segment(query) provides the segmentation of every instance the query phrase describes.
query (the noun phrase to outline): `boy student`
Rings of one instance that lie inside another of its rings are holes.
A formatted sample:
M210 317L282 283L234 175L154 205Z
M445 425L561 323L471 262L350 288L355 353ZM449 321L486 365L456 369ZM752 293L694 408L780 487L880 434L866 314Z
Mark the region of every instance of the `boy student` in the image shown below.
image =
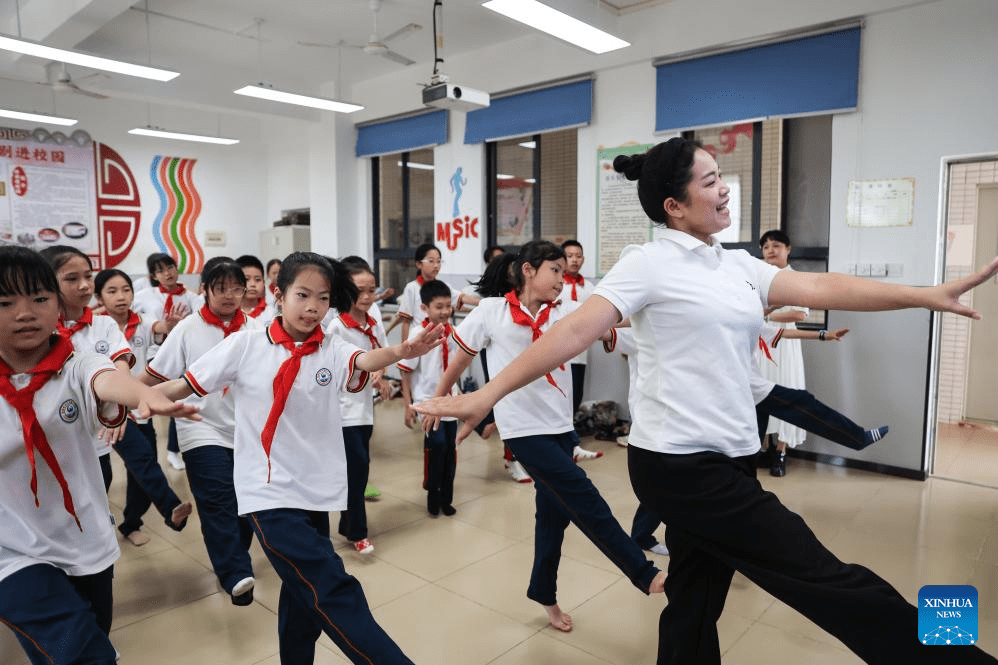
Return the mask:
M425 355L397 363L402 373L402 394L405 405L404 425L411 428L419 418L412 406L413 401L423 401L432 397L457 348L451 338L451 329L448 323L452 313L450 288L443 281L431 280L420 286L421 310L425 316L421 327L444 326L446 338L442 344ZM456 418L442 418L439 428L435 430L429 427L432 419L424 419L424 487L427 491L427 511L435 516L442 512L449 517L457 511L453 506L453 491L456 466L456 444L457 422Z
M264 275L264 266L258 258L252 255L242 255L236 259L236 263L241 267L246 278L246 290L241 302L240 307L247 316L265 323L274 318L275 312L268 302L265 296L267 291Z
M563 242L561 246L565 253L566 259L566 268L563 274L564 284L560 298L562 302L573 301L581 304L593 293L594 285L590 282L586 282L580 271L584 261L583 246L576 240L570 239ZM571 360L573 418L578 411L583 397L588 348ZM603 456L603 451L589 451L576 444L573 450L573 457L577 462L581 460L597 459Z

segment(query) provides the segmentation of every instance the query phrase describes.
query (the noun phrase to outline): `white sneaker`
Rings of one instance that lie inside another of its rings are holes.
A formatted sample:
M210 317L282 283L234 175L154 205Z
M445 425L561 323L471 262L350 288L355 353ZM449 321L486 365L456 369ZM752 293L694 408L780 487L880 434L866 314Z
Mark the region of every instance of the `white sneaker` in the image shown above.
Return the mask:
M185 464L180 454L172 451L168 451L167 459L169 463L174 469L179 470L185 470Z
M590 451L585 449L580 446L575 446L573 450L573 460L576 462L595 459L602 457L605 454L601 451Z
M628 447L629 443L628 435L623 436L617 437L616 442L618 446L623 447Z
M519 483L529 483L533 481L520 462L513 460L506 465L513 479Z
M651 547L649 551L653 553L665 556L669 556L669 551L664 543L658 543Z
M251 590L255 587L255 579L252 577L248 577L241 580L233 587L231 595L234 596L239 596Z

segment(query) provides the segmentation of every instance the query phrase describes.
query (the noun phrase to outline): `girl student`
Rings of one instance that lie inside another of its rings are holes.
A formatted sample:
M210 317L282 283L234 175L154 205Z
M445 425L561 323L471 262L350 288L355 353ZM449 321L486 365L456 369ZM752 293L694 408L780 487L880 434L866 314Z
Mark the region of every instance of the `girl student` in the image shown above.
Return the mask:
M271 258L266 265L266 275L267 283L265 296L268 306L276 308L276 296L277 286L276 282L281 266L281 260L277 258Z
M423 243L416 248L414 257L418 272L416 278L406 284L399 299L397 318L389 328L389 332L397 323L402 322L401 339L408 339L410 326L414 318L421 315L420 308L421 303L420 294L420 289L423 283L436 279L441 269L441 254L439 249L431 243ZM472 304L477 303L477 296L464 296L457 290L449 286L455 311L461 311L463 303Z
M275 313L274 309L267 301L265 295L267 291L264 275L264 267L258 258L252 255L242 255L234 261L242 268L246 279L246 291L240 304L242 311L250 318L258 319L262 322L266 323L273 319Z
M95 316L89 305L94 293L93 269L89 257L77 248L64 245L54 245L39 252L55 271L60 291L61 316L59 320L59 332L68 338L77 350L95 352L107 357L121 370L127 372L135 362L134 356L125 338L114 322L104 317ZM112 446L123 433L123 428L101 433L94 441L104 478L105 490L109 489L112 479L110 456Z
M733 574L736 570L825 629L868 663L950 663L954 656L916 640L917 610L885 581L863 566L843 563L827 550L803 521L762 488L755 477L755 456L759 448L749 381L764 308L792 304L814 308L870 311L920 307L978 318L977 312L959 303L959 296L998 273L998 260L968 278L925 288L880 283L833 273L784 272L739 250L726 250L710 236L730 225L728 190L711 155L695 141L675 137L639 155L617 157L613 167L638 184L638 197L647 216L664 228L653 242L627 248L588 301L478 391L416 407L425 413L455 415L465 420L464 437L495 401L571 358L620 320L630 318L640 357L634 424L629 435L628 460L631 480L639 502L665 522L670 564L665 586L668 602L660 621L658 664L721 663L716 627ZM965 646L959 656L961 663L998 663L975 646Z
M75 349L70 340L56 333L60 312L60 288L54 271L43 257L26 248L9 246L0 249L0 489L0 622L11 629L32 663L95 663L113 665L116 653L108 638L112 620L112 574L119 552L93 441L99 425L111 429L125 420L128 406L144 417L155 414L195 417L193 407L172 402L115 368L107 357L84 348Z
M249 550L252 539L252 530L248 521L238 515L233 479L234 407L232 397L223 391L203 398L197 396L188 398L187 403L200 405L203 421L178 423L179 444L189 483L200 520L204 543L215 574L234 605L244 606L252 602L255 582ZM245 278L242 268L227 257L216 257L206 263L201 279L206 301L197 313L181 321L170 334L156 355L148 364L141 380L149 386L181 377L188 367L233 333L245 328L259 328L258 320L245 317L239 306L245 291Z
M353 663L391 665L412 663L373 618L358 580L347 574L330 540L328 512L346 509L348 488L347 467L341 431L342 420L335 393L342 390L362 391L370 373L397 361L426 353L442 342L442 326L431 327L405 343L365 351L334 335L325 335L320 324L330 305L349 313L357 290L341 265L314 253L293 253L284 260L278 278L278 300L283 312L265 329L234 334L191 365L182 379L162 386L168 395L210 394L227 387L236 409L235 482L240 512L249 520L266 555L282 580L278 616L281 665L312 664L316 639L324 631Z
M347 466L347 509L341 512L338 529L339 534L346 538L359 554L371 554L375 548L368 537L365 499L370 469L370 443L374 422L374 395L372 388L379 390L382 398L387 400L389 388L383 377L383 370L378 370L372 374L372 387L356 391L340 391L338 396L341 414L343 440ZM370 311L376 300L376 279L369 268L356 262L342 264L356 292L348 310L339 312L325 328L326 334L336 336L361 349L372 350L387 347L387 342L383 324L379 318L371 316Z
M143 514L154 504L169 528L179 531L183 529L193 506L188 502L182 502L169 485L157 460L156 434L151 419L133 411L127 421L123 435L112 447L122 458L128 471L123 521L118 526L119 532L135 546L141 546L149 542L149 536L141 531ZM130 307L133 301L132 280L126 273L115 268L99 272L94 281L97 302L104 308L106 316L115 322L129 345L136 362L131 370L131 374L141 376L145 371L148 350L154 345L162 342L162 335L155 332L158 326L164 326L162 321L151 324L142 320Z
M527 596L544 607L553 628L567 632L573 629L572 619L557 604L556 579L565 529L571 521L644 593L661 591L664 574L653 565L622 529L597 489L572 457L576 440L571 409L571 375L560 363L494 405L495 419L501 438L534 479L536 508L534 559ZM447 395L460 374L467 368L479 349L487 347L490 371L497 372L537 340L574 305L559 302L565 264L564 250L549 241L531 241L522 246L518 254L505 253L490 262L477 287L484 299L451 333L461 351L450 362L436 390L436 396ZM439 418L426 417L423 421L425 431L438 427ZM612 345L616 335L609 324L602 334Z

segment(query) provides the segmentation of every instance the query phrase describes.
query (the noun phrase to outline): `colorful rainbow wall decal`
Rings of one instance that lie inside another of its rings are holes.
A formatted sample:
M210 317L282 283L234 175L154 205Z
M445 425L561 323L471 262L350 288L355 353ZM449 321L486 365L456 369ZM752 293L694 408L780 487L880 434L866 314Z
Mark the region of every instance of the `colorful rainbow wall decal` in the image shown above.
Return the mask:
M201 211L201 198L193 183L192 171L197 159L156 156L152 161L150 172L151 178L160 200L160 209L154 221L153 232L155 240L163 252L171 255L177 261L179 273L200 273L204 264L204 250L195 237L195 224Z

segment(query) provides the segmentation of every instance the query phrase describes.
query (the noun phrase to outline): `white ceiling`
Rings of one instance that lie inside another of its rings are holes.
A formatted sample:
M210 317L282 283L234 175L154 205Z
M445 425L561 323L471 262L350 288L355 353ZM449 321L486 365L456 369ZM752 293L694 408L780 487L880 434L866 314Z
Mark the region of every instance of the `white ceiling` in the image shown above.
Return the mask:
M340 81L347 98L353 83L400 72L407 66L351 47L316 48L299 45L301 41L361 46L368 41L373 28L370 0L147 0L129 0L20 0L20 19L22 36L51 45L179 71L182 75L166 85L118 75L94 75L93 71L71 66L68 71L78 86L120 99L147 102L151 107L166 106L223 113L314 118L315 113L234 96L231 90L259 81L306 94L320 94L322 86ZM445 58L522 37L534 31L481 8L482 0L445 0L443 28ZM433 0L384 0L377 17L378 33L382 38L412 22L421 26L388 43L393 50L417 63L408 66L414 81L428 82L433 68ZM33 81L51 80L52 74L39 59L0 53L0 77ZM39 110L52 103L50 89L30 83L3 83L4 98L12 93ZM0 33L18 35L15 0L0 0ZM658 4L664 0L614 0L605 2L603 12L623 13ZM594 0L576 0L588 10Z

